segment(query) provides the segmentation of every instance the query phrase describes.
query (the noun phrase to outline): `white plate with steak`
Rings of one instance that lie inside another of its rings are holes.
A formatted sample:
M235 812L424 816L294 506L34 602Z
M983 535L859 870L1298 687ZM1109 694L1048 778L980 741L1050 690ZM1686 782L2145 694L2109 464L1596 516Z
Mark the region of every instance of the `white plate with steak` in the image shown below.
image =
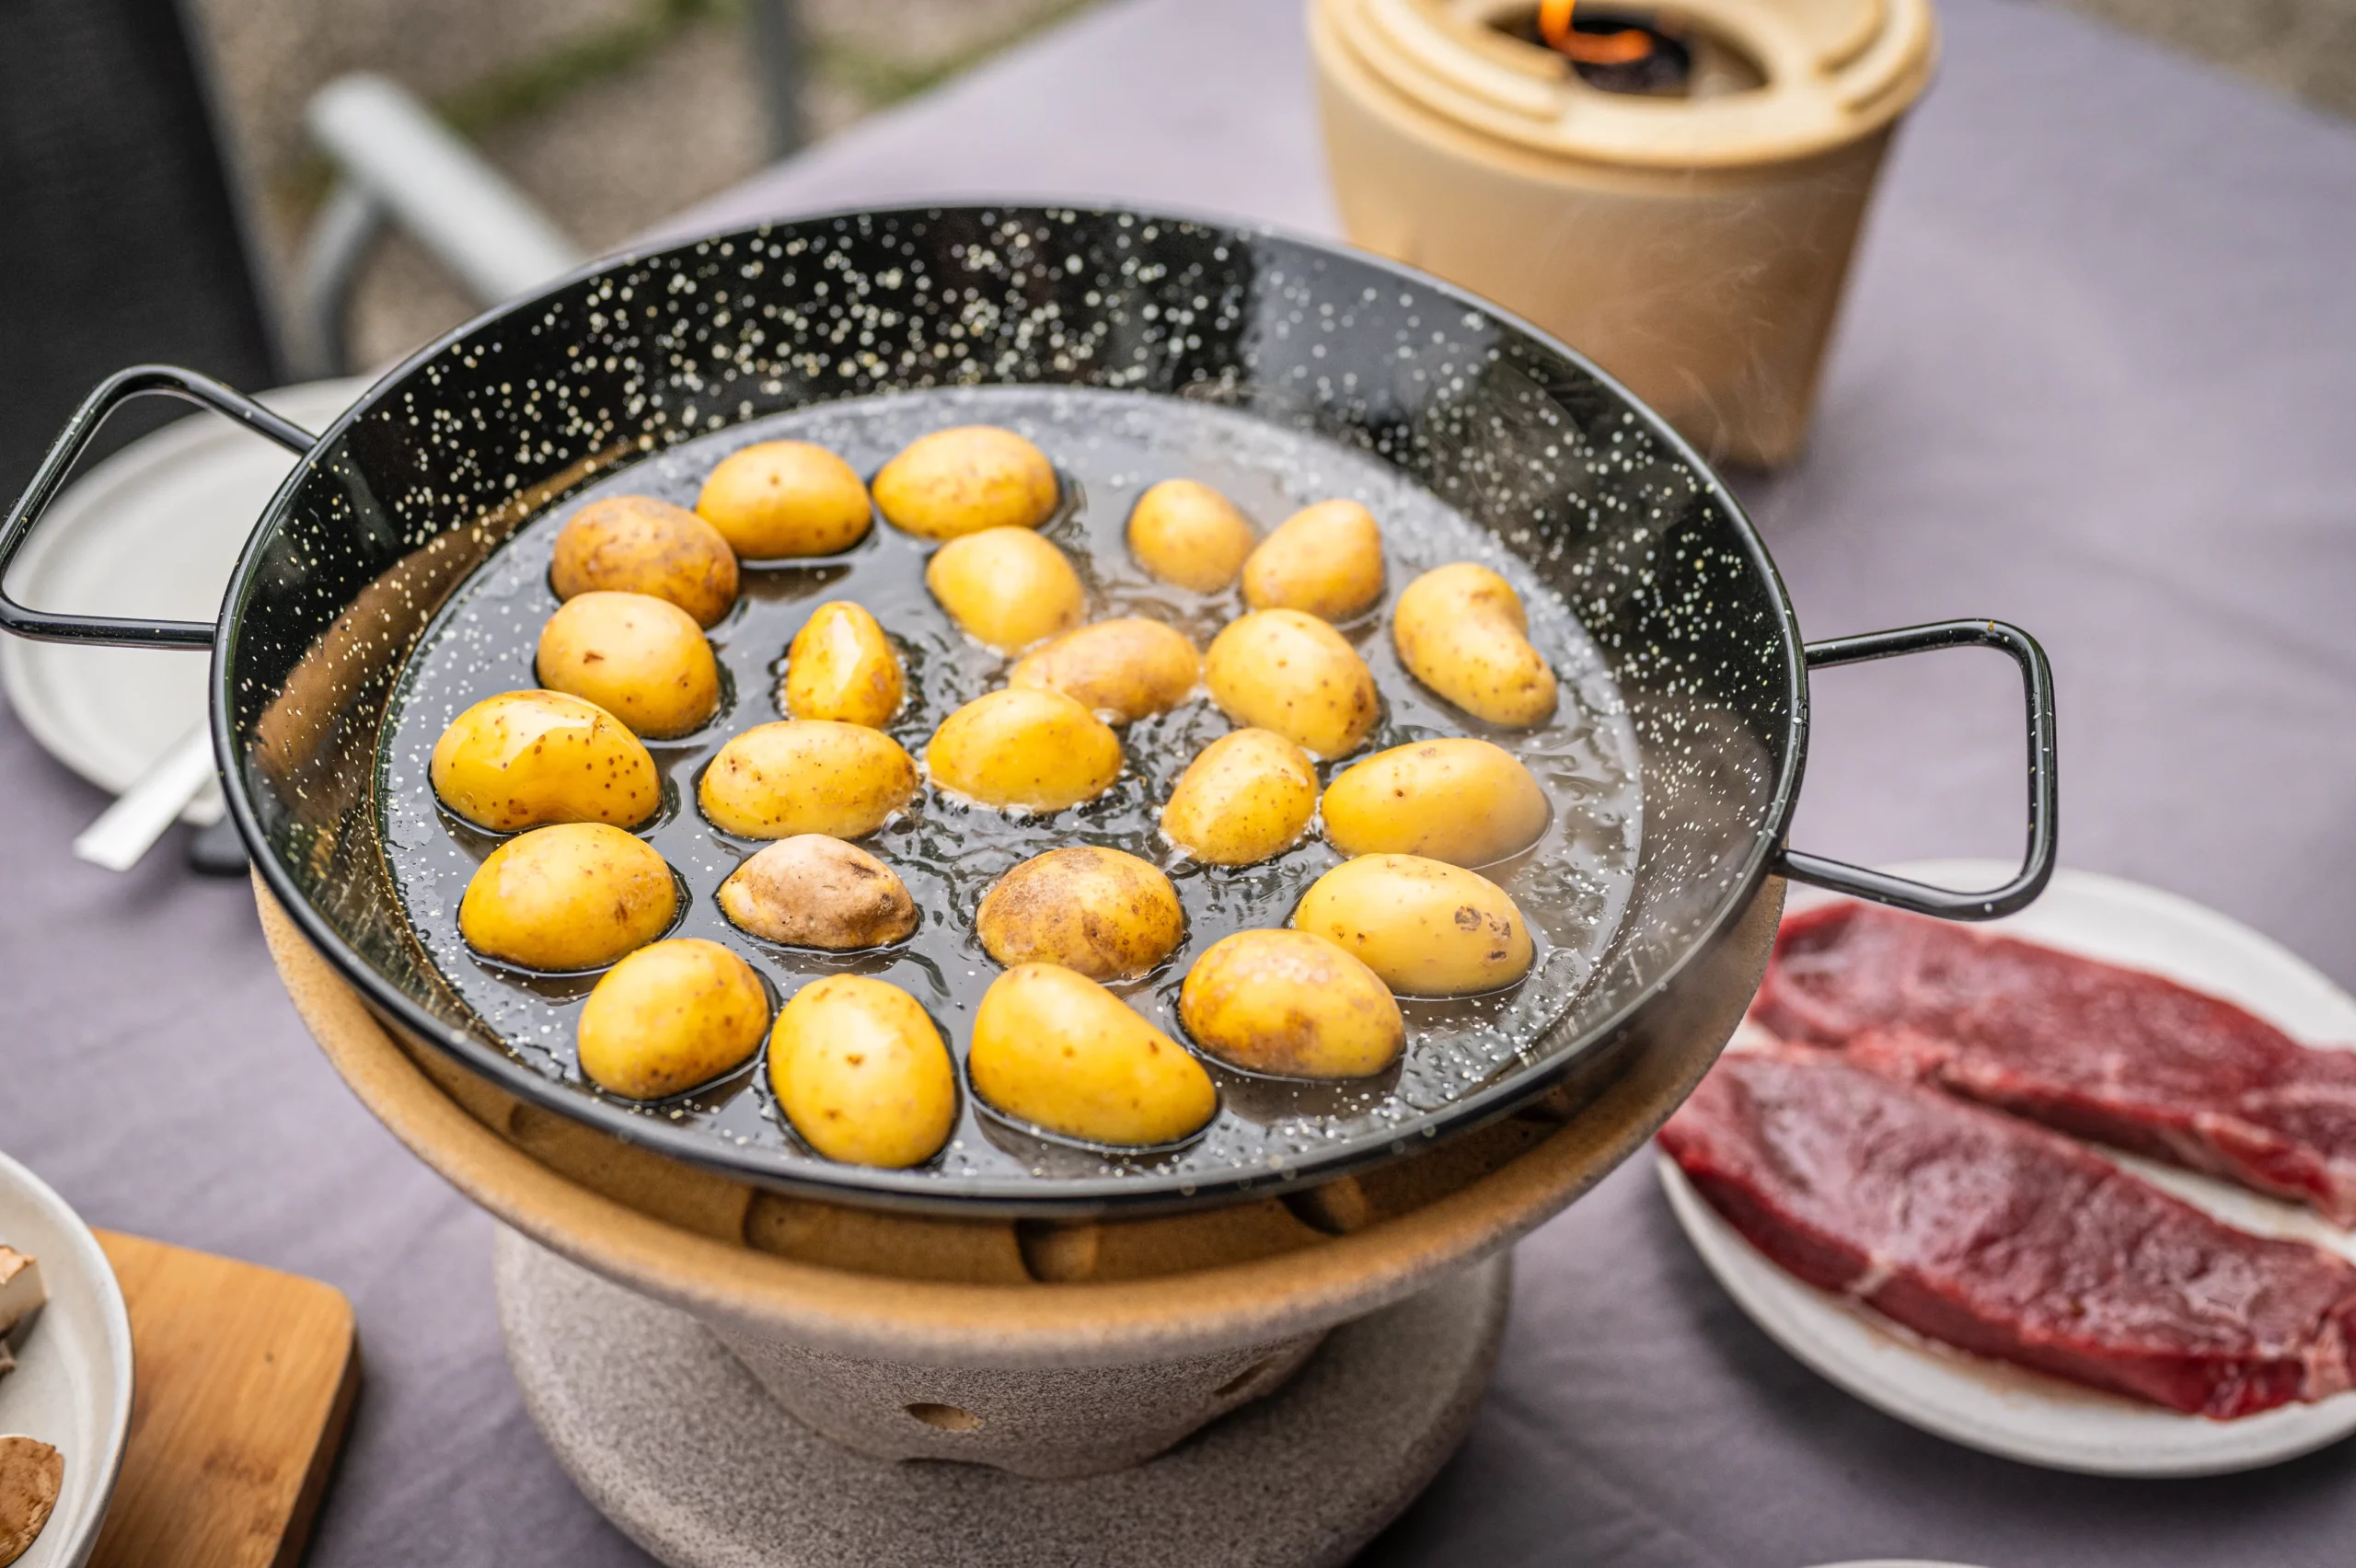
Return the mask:
M1902 956L1904 1004L1877 1003L1875 1029L1825 1038L1790 1071L1772 1060L1735 1065L1680 1113L1680 1156L1784 1262L1835 1289L1802 1282L1731 1226L1666 1155L1659 1168L1673 1210L1707 1265L1741 1307L1787 1350L1850 1392L1914 1425L1984 1451L2062 1470L2153 1476L2222 1473L2277 1462L2356 1433L2350 1342L2356 1334L2356 1239L2314 1212L2334 1205L2333 1119L2269 1115L2277 1101L2330 1106L2338 1066L2236 1039L2230 1018L2210 1016L2220 1081L2172 1077L2104 1066L2084 1038L2104 1020L2065 974L2049 983L2075 997L2070 1024L2042 1048L2007 1062L2001 1042L2039 1027L2035 1018L1984 1035L1935 1011L1947 970L1919 953ZM2186 900L2110 878L2063 871L2036 905L1992 932L2162 977L2235 1004L2309 1047L2356 1047L2356 1001L2269 940ZM1972 1101L2027 1111L2073 1130L2136 1142L2298 1195L2313 1208L2053 1132ZM1819 1013L1779 1004L1772 984L1760 1011L1794 1033L1832 1034L1838 988L1819 988ZM2200 1008L2134 983L2116 986L2132 1004L2106 1037L2132 1043L2154 1009ZM1963 886L2007 869L1944 861L1899 870ZM2314 1088L2269 1101L2251 1057L2270 1073ZM1825 900L1795 898L1790 918L1801 922ZM2235 1113L2194 1115L2205 1093ZM1926 1338L1864 1301L1939 1333ZM2258 1147L2264 1160L2221 1159Z

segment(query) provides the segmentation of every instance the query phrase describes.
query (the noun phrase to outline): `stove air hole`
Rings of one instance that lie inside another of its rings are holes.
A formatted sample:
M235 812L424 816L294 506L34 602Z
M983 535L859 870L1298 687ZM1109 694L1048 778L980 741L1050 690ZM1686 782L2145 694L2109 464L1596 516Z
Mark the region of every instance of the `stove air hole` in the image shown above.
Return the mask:
M1253 1364L1235 1378L1214 1390L1212 1398L1215 1402L1223 1402L1231 1399L1257 1395L1282 1361L1282 1355L1270 1355Z
M905 1406L907 1413L927 1425L944 1432L968 1432L980 1429L985 1424L982 1418L971 1412L952 1404L930 1402L916 1402Z

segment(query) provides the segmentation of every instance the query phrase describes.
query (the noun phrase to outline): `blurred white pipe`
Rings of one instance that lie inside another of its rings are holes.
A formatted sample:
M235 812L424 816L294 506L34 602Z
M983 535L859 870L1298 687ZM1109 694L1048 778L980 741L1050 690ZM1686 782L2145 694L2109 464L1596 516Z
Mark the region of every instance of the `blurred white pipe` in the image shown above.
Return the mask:
M333 81L314 97L306 110L309 132L348 180L440 260L478 300L488 306L527 292L580 265L586 257L534 203L398 84L374 74L352 74Z
M126 871L138 863L200 792L215 778L215 761L209 727L201 725L170 748L73 842L73 852L77 858L112 871Z

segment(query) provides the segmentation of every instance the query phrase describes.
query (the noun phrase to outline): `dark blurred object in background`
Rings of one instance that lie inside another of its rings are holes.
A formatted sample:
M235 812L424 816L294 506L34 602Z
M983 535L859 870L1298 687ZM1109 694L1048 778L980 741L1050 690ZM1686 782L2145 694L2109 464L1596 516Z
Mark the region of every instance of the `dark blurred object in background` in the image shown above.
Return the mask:
M106 375L133 363L167 360L248 388L278 382L271 339L195 58L174 0L9 0L0 56L0 488L11 502L76 403ZM172 416L151 398L110 423L108 448Z

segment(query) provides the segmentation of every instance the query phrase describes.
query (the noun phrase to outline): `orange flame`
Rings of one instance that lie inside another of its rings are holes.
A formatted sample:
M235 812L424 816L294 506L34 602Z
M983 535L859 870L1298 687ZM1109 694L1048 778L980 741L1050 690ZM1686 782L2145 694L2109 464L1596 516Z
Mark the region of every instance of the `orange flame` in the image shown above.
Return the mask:
M1573 15L1576 0L1542 0L1537 18L1541 34L1549 46L1579 64L1615 65L1636 63L1652 54L1654 46L1650 35L1639 28L1601 34L1577 32L1573 29Z

